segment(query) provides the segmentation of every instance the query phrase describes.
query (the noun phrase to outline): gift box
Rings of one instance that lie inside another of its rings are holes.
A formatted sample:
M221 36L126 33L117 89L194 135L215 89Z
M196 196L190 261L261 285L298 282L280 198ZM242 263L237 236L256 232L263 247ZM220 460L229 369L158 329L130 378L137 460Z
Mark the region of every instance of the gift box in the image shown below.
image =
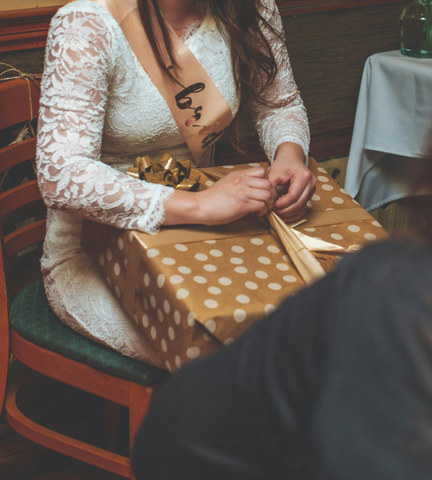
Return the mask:
M278 238L270 232L269 226L255 215L251 215L227 225L214 227L200 226L164 227L155 236L135 231L127 231L88 221L84 222L82 246L94 260L109 286L129 314L163 358L168 370L174 371L190 360L207 354L233 341L254 322L263 318L274 310L285 297L304 287L305 283ZM342 189L312 158L310 166L318 181L305 222L296 229L301 233L318 238L347 249L355 250L358 245L388 237L383 228ZM203 169L201 183L209 185L218 178L236 169L264 166L268 164L246 164ZM326 272L332 269L340 256L340 253L314 253Z

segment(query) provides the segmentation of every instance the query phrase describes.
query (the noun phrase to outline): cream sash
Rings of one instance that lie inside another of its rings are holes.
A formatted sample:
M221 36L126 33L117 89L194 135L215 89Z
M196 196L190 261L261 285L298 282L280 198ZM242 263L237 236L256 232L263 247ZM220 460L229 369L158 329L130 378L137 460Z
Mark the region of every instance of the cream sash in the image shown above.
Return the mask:
M200 161L203 155L222 135L232 121L232 112L228 104L197 59L185 44L180 40L171 27L167 24L168 32L171 38L178 63L180 67L178 74L172 72L177 82L171 80L157 62L141 20L136 0L91 0L97 3L110 13L119 24L131 48L154 84L166 102L195 160L199 165L204 166ZM169 57L165 49L161 31L154 12L151 2L149 2L152 13L152 23L156 39L162 51L162 56L166 65L170 66Z

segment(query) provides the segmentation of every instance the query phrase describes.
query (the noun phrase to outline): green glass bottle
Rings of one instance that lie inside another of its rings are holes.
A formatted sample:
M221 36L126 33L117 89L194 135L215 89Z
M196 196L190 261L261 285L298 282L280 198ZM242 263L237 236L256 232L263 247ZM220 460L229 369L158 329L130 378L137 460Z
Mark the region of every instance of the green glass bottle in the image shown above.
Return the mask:
M403 10L400 19L401 49L401 54L419 58L432 58L432 0L415 0Z

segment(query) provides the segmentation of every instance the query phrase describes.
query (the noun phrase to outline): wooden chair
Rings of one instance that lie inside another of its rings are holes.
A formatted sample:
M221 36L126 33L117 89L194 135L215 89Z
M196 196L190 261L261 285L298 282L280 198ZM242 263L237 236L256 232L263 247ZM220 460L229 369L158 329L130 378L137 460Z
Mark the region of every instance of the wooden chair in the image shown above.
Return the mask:
M41 245L45 235L45 218L38 220L36 215L36 221L4 235L1 227L0 318L0 408L3 403L9 356L9 349L18 360L40 374L99 396L109 401L129 408L129 425L131 445L149 404L155 386L170 376L164 371L124 356L76 333L61 323L48 306L41 279L23 287L21 277L29 278L19 263L19 253L33 245ZM32 421L19 410L16 400L19 390L26 380L21 379L6 392L5 408L7 421L13 429L31 440L48 448L131 479L130 462L128 458L57 433ZM24 78L0 84L0 130L31 119L29 104L29 84ZM16 212L23 212L29 204L42 203L36 179L9 190L0 195L0 219L2 224ZM0 173L13 166L33 158L35 154L35 138L0 149ZM30 83L34 113L38 108L39 92L34 84ZM9 271L12 275L5 275L5 265L12 261L12 267Z

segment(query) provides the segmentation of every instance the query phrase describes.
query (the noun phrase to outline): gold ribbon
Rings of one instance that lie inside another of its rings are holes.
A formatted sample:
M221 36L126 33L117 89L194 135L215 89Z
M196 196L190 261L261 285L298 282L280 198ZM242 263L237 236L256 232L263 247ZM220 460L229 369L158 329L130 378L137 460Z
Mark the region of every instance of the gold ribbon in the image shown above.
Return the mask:
M198 170L192 167L191 161L178 161L169 154L164 154L158 162L154 161L151 157L147 156L143 157L137 157L133 168L127 168L127 174L135 178L145 181L175 188L181 190L194 192L206 189L206 186L200 182L204 175Z

